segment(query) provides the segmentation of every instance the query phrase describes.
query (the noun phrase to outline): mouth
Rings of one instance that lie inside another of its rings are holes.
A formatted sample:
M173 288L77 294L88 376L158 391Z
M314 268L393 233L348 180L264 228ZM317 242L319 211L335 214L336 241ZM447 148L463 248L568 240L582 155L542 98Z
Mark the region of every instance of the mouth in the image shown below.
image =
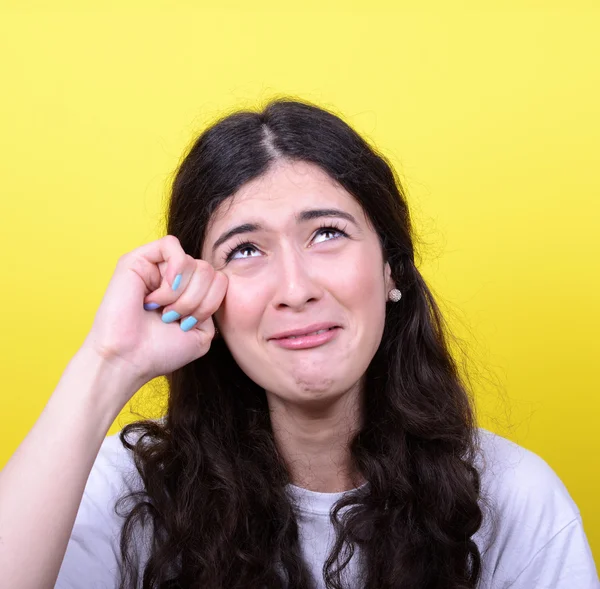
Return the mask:
M275 334L268 339L274 340L285 339L290 339L320 334L333 329L339 328L339 325L329 322L325 323L321 323L309 325L302 328L288 330Z
M303 337L322 334L333 329L336 329L336 327L330 327L332 328L328 328L315 331L304 334L298 335L291 335L284 338L275 338L278 339L297 339Z
M302 329L292 330L278 334L269 340L279 346L288 349L306 349L320 346L330 341L336 337L341 328L340 326L332 324L320 325L309 326Z

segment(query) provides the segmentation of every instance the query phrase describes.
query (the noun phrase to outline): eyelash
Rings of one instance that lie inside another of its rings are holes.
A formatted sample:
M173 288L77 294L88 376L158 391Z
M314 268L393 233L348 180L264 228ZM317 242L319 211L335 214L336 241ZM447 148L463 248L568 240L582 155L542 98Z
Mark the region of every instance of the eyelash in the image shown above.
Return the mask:
M235 245L225 253L225 263L229 262L237 252L248 248L259 249L250 242L246 241L242 241ZM334 222L330 222L330 223L322 225L315 231L315 237L318 233L327 231L339 233L344 237L348 237L348 234L343 230L347 227L342 228Z

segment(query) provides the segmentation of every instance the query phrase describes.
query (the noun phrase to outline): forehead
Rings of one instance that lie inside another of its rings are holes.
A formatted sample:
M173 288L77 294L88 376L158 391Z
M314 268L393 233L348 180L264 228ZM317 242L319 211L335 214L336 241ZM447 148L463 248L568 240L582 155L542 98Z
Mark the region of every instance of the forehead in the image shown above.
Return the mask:
M301 161L279 161L263 175L250 181L241 187L233 196L222 203L213 214L206 234L207 242L222 230L235 223L261 219L267 224L276 224L292 221L296 211L315 208L336 207L351 213L360 221L366 220L362 208L354 197L317 165Z

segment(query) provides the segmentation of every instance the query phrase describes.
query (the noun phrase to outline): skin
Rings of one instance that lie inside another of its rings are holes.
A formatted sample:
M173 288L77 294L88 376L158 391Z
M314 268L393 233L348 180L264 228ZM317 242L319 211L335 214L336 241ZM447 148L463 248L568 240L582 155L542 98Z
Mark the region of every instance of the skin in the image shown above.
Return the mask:
M363 376L379 345L383 332L387 294L394 286L377 236L358 202L318 166L304 162L279 161L264 175L246 184L216 211L207 230L202 255L216 269L225 273L229 281L226 295L214 318L235 360L250 378L265 389L276 443L288 466L293 484L313 491L337 492L353 488L365 481L350 468L349 439L360 426ZM283 349L268 338L284 330L299 328L324 321L332 321L340 326L332 340L318 347L300 350ZM299 221L298 214L306 209L338 209L353 216L357 224L338 216ZM217 239L232 228L245 223L259 223L264 229L233 236L212 251ZM245 241L252 244L237 251L229 262L225 261L228 251ZM319 229L321 225L338 227L330 230Z

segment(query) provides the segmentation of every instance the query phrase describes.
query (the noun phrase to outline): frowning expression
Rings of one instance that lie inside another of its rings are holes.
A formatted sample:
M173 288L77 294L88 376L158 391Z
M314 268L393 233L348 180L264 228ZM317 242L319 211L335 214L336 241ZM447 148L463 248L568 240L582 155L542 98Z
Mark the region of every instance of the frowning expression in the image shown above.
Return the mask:
M271 395L290 402L311 404L330 401L355 387L365 372L379 345L383 331L387 291L393 287L388 264L384 264L381 245L359 202L320 168L312 163L279 161L266 174L245 184L214 213L205 238L202 257L229 276L227 295L215 316L221 332L234 358L245 373Z

